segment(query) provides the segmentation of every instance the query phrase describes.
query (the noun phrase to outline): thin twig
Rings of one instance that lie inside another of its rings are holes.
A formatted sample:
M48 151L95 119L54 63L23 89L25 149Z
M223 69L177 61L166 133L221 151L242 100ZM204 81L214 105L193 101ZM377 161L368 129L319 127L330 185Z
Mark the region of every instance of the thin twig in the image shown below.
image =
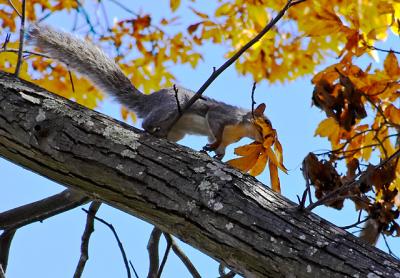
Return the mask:
M19 76L22 60L23 49L24 43L24 37L25 21L26 1L24 0L22 2L22 8L21 23L20 30L19 45L18 58L16 68L14 74L17 78Z
M360 224L364 223L365 222L370 218L368 217L365 218L365 219L357 221L358 222L349 225L340 227L340 228L344 230L356 227L357 226Z
M180 114L182 114L182 112L180 102L178 97L178 93L179 91L177 87L176 88L176 84L174 84L173 87L175 93L175 97L177 105L179 115Z
M225 271L226 265L224 263L220 263L218 270L219 272L219 276L220 274L219 278L233 278L236 274L235 272L231 270L227 273L225 273Z
M89 249L89 242L91 234L94 232L94 217L98 210L101 204L101 202L95 201L93 201L90 206L87 215L86 223L84 231L82 236L81 243L81 253L73 278L77 278L81 277L87 261L89 258L88 247Z
M129 13L130 13L136 16L139 16L139 14L138 14L124 5L119 2L121 1L113 0L108 0L118 6L122 9Z
M71 72L70 69L68 69L69 77L71 84L73 94L74 92L75 94L75 88L73 80L73 77Z
M382 52L390 53L391 52L396 54L400 54L400 52L398 51L393 50L391 49L389 50L380 48L373 46L367 44L366 47L368 47L368 48Z
M126 270L128 278L131 278L131 274L128 261L122 242L121 242L117 233L113 225L100 218L96 216L93 218L107 226L112 232L118 244L121 254L123 258L124 263ZM81 209L87 213L90 213L85 209L83 208Z
M398 260L400 259L391 249L387 241L386 236L382 233L384 241L390 255L393 257Z
M111 27L109 22L109 18L105 7L104 2L105 1L101 0L99 2L100 8L102 11L105 23L106 23L107 32L109 32L111 29Z
M31 51L26 50L22 51L22 53L27 54L34 55L46 58L51 59L51 57L41 53L32 51ZM18 49L8 48L4 49L0 49L0 53L4 52L8 52L17 53L20 51Z
M6 50L7 46L7 45L9 42L11 37L11 33L7 33L6 36L5 40L2 47L3 50Z
M12 1L13 0L8 0L8 2L13 9L18 15L20 17L22 17L21 13L20 13Z
M211 75L200 88L193 96L184 106L181 113L185 113L193 104L196 101L200 98L205 91L216 78L230 66L245 52L261 39L283 16L290 7L305 1L301 0L293 2L293 0L289 0L284 7L263 29L263 30L247 43L240 49L228 60L221 66L211 74ZM174 117L169 126L163 127L162 131L166 134L159 134L165 137L168 132L172 127L178 121L181 116L179 113L176 113Z
M201 278L200 274L190 260L183 251L178 245L170 234L166 234L165 232L164 236L165 236L167 240L171 241L171 245L172 249L177 256L179 257L186 267L191 274L194 278Z
M97 34L97 33L93 24L92 23L89 15L79 0L76 0L78 7L76 8L77 12L81 11L86 22L86 23L89 27L89 32L91 32L93 34Z
M17 230L15 229L6 229L8 230L4 230L0 236L0 266L2 266L2 269L4 273L6 272L8 263L9 252L14 235Z
M149 239L147 247L149 256L149 265L148 278L153 278L157 277L157 275L159 268L159 243L162 232L161 230L156 227L154 227Z
M1 264L0 265L0 278L6 278L5 273Z
M251 96L251 102L252 100L251 108L253 120L255 118L254 113L254 107L256 103L255 100L254 96L256 87L256 82L254 82L252 87Z
M136 278L140 278L139 277L135 268L133 265L134 264L130 261L132 260L129 260L129 263L134 273Z
M160 278L165 265L168 258L168 256L170 252L172 243L168 240L167 236L166 238L167 244L165 252L159 268L158 270L157 277L158 278ZM165 232L164 235L165 237Z

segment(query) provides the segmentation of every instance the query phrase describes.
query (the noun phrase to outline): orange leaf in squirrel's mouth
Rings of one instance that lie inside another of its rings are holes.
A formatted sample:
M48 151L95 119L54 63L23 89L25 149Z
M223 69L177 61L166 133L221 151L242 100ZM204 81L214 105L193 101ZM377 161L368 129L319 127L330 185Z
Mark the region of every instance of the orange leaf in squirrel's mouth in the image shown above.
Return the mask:
M235 148L235 153L241 157L230 160L226 163L244 172L248 172L255 177L263 172L268 162L269 166L271 186L274 191L280 192L280 185L278 173L278 168L286 174L287 170L283 164L283 160L282 147L277 137L276 130L269 124L261 119L255 119L253 123L259 127L265 142L259 142L255 141L250 144ZM272 145L274 149L272 150Z

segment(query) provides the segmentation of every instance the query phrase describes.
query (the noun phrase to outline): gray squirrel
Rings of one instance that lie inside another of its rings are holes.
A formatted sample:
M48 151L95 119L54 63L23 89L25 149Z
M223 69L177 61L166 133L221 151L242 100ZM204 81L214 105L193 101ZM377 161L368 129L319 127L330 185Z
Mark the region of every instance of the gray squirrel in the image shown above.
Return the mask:
M35 46L43 53L65 64L71 69L89 78L96 87L116 98L118 102L131 109L143 120L142 126L144 130L154 134L161 128L168 126L178 111L178 105L174 88L166 88L148 95L144 94L137 89L124 74L118 65L100 49L90 42L81 40L69 33L63 32L46 25L40 25L33 23L28 29L26 36L28 44ZM223 158L227 146L246 137L262 142L262 132L258 126L254 124L254 118L260 118L269 123L268 119L264 116L265 104L260 104L253 112L205 97L198 100L183 114L179 120L167 133L167 139L175 142L181 140L186 134L207 135L209 142L202 150L215 152L215 157L219 159ZM184 88L178 87L177 97L180 105L184 104L193 96L194 92Z

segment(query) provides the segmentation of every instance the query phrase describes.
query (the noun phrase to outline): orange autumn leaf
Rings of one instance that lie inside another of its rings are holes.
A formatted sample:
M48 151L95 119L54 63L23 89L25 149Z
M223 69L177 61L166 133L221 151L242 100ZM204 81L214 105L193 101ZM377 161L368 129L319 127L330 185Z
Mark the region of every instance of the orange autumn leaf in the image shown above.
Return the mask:
M281 192L279 176L278 175L278 170L277 166L269 161L269 168L271 185L272 189L276 192Z
M250 170L250 175L255 176L260 175L264 170L269 157L267 153L264 151L260 153L256 162L252 168Z
M398 62L396 55L392 52L389 52L384 61L384 68L387 75L392 78L397 78L400 73L400 70Z
M235 148L234 153L237 155L243 156L247 156L251 154L251 153L260 152L262 148L262 147L259 143L255 142L253 142L253 143Z
M230 160L226 163L244 172L248 172L255 177L263 172L268 162L269 165L271 186L274 191L280 192L280 189L278 173L278 168L287 174L287 170L283 164L282 147L277 137L276 130L272 128L271 124L260 118L254 119L254 124L259 127L264 139L264 142L254 142L250 144L239 147L235 149L235 154L242 156L242 157ZM274 146L274 150L271 149L272 145Z
M227 163L233 167L243 171L243 172L247 172L252 168L253 168L257 161L260 153L255 151L253 152L248 154L248 155L237 158L227 161Z

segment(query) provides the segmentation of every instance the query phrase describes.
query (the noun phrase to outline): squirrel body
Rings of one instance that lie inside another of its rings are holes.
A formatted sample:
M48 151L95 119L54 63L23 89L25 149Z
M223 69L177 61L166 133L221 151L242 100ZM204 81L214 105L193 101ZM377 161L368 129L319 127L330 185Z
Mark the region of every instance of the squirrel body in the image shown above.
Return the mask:
M100 49L90 42L84 41L68 33L57 30L45 25L32 24L27 33L27 42L35 46L48 56L65 64L71 69L89 78L96 87L114 97L117 101L135 112L143 121L142 126L146 131L155 134L158 129L169 126L175 115L179 113L178 104L183 105L194 95L193 91L181 87L171 88L166 88L148 95L141 92L133 85L117 64ZM167 139L177 142L187 134L191 134L207 136L210 143L203 148L207 151L215 151L216 157L221 159L224 155L226 146L246 137L262 142L262 133L253 122L253 117L260 117L269 122L269 120L264 116L265 104L260 104L253 112L205 97L195 102L180 118L167 133Z

